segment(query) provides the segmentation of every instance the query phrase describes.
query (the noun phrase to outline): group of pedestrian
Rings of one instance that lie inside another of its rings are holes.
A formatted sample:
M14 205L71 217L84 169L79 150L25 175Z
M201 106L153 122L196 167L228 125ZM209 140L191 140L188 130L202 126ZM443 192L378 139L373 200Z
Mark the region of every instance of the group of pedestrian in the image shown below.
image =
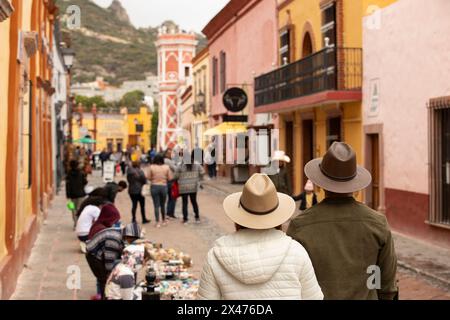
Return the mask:
M177 198L181 196L182 200L183 223L188 223L189 219L188 210L189 200L191 202L195 216L195 220L198 224L200 220L199 206L197 200L197 193L205 172L201 164L195 162L194 152L183 150L179 153L175 160L174 151L169 148L165 152L155 154L152 163L146 169L145 173L141 170L136 162L136 167L128 177L130 185L136 186L135 195L129 195L132 199L133 203L140 203L143 220L148 222L145 217L145 198L138 195L148 180L150 187L150 194L152 198L155 218L155 227L159 228L168 224L169 220L176 219L175 210ZM135 212L137 206L133 204L133 221L135 221Z
M295 210L295 202L290 193L278 192L272 178L264 174L255 174L246 183L242 191L228 196L223 203L225 213L235 224L236 232L218 239L208 254L201 276L199 292L199 299L391 299L398 299L398 290L396 278L396 256L391 232L385 216L357 201L353 195L371 184L371 175L367 170L357 164L355 151L348 145L341 142L334 142L323 157L314 159L306 164L304 171L310 180L305 187L305 192L295 198L302 201L301 208L304 212L291 220ZM313 183L324 190L325 199L319 203L313 192ZM285 163L289 161L288 157L278 154L279 159ZM282 229L285 223L289 223L286 234ZM283 178L278 175L276 182ZM284 186L288 189L288 185L283 181Z

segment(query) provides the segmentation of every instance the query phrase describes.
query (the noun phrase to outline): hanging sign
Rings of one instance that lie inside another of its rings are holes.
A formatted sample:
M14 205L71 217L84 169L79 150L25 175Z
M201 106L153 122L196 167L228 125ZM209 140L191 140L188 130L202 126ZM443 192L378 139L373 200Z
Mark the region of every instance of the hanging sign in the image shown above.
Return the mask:
M243 110L247 105L248 101L248 97L246 93L243 89L236 87L234 87L229 89L224 93L223 98L223 103L227 110L231 112L239 112Z

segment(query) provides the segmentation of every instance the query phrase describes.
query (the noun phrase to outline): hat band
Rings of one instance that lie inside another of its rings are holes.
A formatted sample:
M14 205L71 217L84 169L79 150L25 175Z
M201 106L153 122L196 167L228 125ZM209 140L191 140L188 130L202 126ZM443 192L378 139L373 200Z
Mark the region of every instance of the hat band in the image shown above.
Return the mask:
M259 215L266 215L271 213L275 211L279 206L279 201L277 201L277 203L275 207L269 210L265 211L255 211L246 207L242 202L240 198L239 205L239 206L243 208L246 211L252 214Z
M338 177L331 175L324 170L321 165L321 163L319 163L319 167L322 173L327 177L333 180L340 181L349 181L355 178L357 174L357 170L353 175L346 177Z

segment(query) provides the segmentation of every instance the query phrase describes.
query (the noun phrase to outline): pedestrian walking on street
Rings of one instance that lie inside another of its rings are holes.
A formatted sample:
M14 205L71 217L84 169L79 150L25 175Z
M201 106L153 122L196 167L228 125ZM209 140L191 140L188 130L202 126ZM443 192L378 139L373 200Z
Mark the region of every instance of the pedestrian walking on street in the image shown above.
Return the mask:
M86 195L84 189L88 182L86 176L79 168L79 164L77 160L71 160L69 165L70 169L66 177L66 197L72 201L74 205L72 212L72 216L74 224L74 228L76 227L77 217L77 212Z
M167 195L167 189L168 181L172 180L173 176L170 169L168 165L164 164L164 156L159 152L154 158L153 163L149 167L147 171L147 177L151 184L151 194L154 206L154 210L156 223L155 225L157 228L161 228L160 219L160 213L161 211L163 225L167 225L166 219L166 215L165 206Z
M122 176L125 176L127 167L128 167L128 156L126 152L126 150L123 150L121 155L120 166L121 168Z
M102 175L103 177L104 169L104 163L109 160L110 155L105 148L104 148L101 153L100 152L99 158L101 162L102 171Z
M171 191L172 191L173 184L176 182L176 179L170 179L172 180L168 181L168 186L167 191L168 189L167 214L168 218L176 219L175 213L176 203L177 198L174 198ZM173 158L172 152L173 152L171 148L167 148L164 154L164 163L169 166L172 176L176 176L175 175L177 168L177 167Z
M86 244L90 230L92 226L98 218L100 214L101 210L104 205L108 203L107 199L100 197L93 197L89 196L83 203L81 209L80 207L76 228L76 233L78 238L80 242L80 246L82 253L86 253Z
M290 162L290 158L286 155L284 151L278 150L274 152L274 156L272 157L272 161L278 161L279 167L276 174L272 175L268 175L276 187L277 191L288 195L292 195L291 179L288 172L286 164Z
M305 165L305 173L312 182L325 190L325 199L291 221L287 233L303 245L310 255L318 280L326 299L393 299L397 297L398 291L396 280L396 266L397 262L392 235L386 217L354 199L353 193L364 189L371 184L371 175L366 169L358 165L355 152L349 145L341 142L334 142L322 158L313 159ZM379 270L380 274L375 273L376 282L370 283L371 270Z
M105 296L105 285L110 273L114 266L116 260L120 258L123 248L124 248L123 237L121 229L115 226L120 220L120 214L113 204L107 204L102 208L98 218L91 228L86 245L86 258L91 270L97 279L100 293L103 300Z
M208 171L208 175L210 179L215 179L217 176L217 170L216 155L216 151L215 138L213 137L209 145L207 146L205 154L205 163L207 166Z
M301 213L307 209L308 209L317 204L317 196L314 192L314 186L310 179L305 183L304 190L300 195L296 196L293 197L294 201L300 201L300 205L299 209Z
M142 223L145 224L151 222L146 218L145 211L145 198L142 194L142 190L147 181L144 171L140 167L140 162L136 161L132 163L132 167L129 168L127 174L127 178L129 185L128 191L132 202L132 222L136 222L136 214L138 203L140 206L142 219Z
M201 275L198 295L199 299L218 300L268 299L315 300L323 300L323 294L316 278L314 270L307 252L303 246L285 234L281 229L281 225L290 219L295 210L295 203L290 196L277 192L274 185L266 174L254 174L246 183L242 192L235 193L229 196L224 200L223 205L226 215L235 223L236 232L218 239L207 255L207 259Z
M185 154L190 161L186 161L189 163L183 163L177 167L175 178L178 180L179 189L179 193L182 197L182 201L183 223L188 223L188 204L189 198L193 208L194 212L196 221L198 224L200 221L199 209L197 201L197 193L200 186L200 181L202 180L205 173L203 166L196 162L194 153L192 152L190 156Z

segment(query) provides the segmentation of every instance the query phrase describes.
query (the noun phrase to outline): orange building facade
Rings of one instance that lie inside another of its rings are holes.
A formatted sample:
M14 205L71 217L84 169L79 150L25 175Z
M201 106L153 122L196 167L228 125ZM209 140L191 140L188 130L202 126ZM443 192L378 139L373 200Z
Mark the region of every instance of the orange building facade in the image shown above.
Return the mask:
M0 0L0 36L1 40L0 69L0 141L3 151L0 155L0 179L4 187L0 191L0 299L7 299L15 289L16 281L29 254L39 229L40 222L46 218L47 209L54 193L52 160L51 96L54 92L51 82L52 72L53 25L58 11L53 0Z

